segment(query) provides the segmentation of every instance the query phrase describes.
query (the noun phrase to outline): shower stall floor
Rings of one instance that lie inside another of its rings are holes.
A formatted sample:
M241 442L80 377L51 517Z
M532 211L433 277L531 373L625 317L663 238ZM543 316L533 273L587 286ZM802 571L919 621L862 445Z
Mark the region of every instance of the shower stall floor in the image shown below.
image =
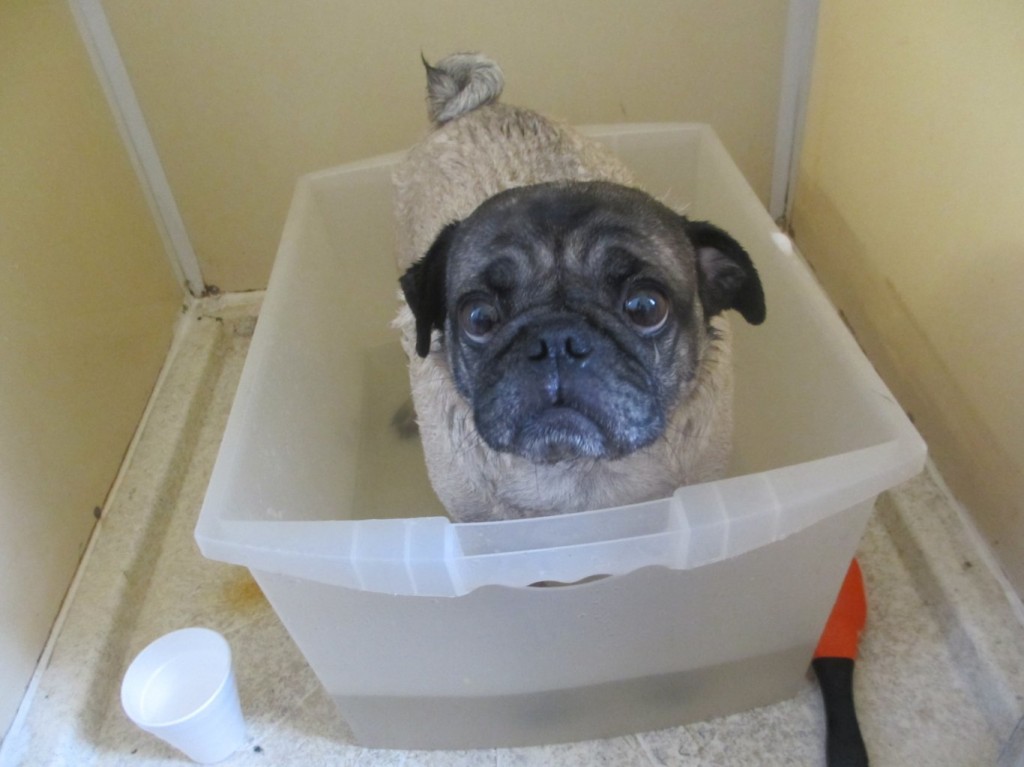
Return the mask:
M122 712L119 697L120 679L134 655L157 636L180 627L202 625L221 631L232 645L241 699L248 726L248 742L224 765L275 767L318 765L556 766L595 765L731 766L824 765L824 714L813 676L796 697L767 707L711 721L605 740L517 749L417 752L367 749L355 744L343 720L246 570L202 558L192 535L259 309L260 295L245 294L196 302L185 316L152 401L93 537L23 705L0 751L0 765L163 765L191 763L168 746L133 726ZM1024 765L1024 639L1019 602L1010 597L989 555L932 470L881 496L858 553L866 581L870 609L854 683L861 726L873 765Z

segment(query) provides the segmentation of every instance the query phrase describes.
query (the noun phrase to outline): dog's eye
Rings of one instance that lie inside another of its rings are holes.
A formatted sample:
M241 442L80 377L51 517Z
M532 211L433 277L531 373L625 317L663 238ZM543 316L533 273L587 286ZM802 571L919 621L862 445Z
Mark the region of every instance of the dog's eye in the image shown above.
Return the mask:
M648 285L640 285L630 288L625 297L623 305L623 310L630 322L643 334L651 334L659 330L666 323L669 311L669 303L665 296L658 290Z
M499 317L497 307L490 301L481 297L467 301L459 310L459 323L462 330L471 341L481 343L487 340L498 325Z

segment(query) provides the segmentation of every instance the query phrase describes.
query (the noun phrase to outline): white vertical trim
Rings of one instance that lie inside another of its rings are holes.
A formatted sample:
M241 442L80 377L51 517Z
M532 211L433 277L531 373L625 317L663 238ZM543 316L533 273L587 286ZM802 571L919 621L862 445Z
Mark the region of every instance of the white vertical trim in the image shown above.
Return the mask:
M164 171L100 0L68 0L74 18L109 104L159 231L176 277L185 292L195 297L203 294L205 287L199 264Z
M803 131L815 46L820 0L789 0L785 40L771 192L768 209L774 219L788 218L792 201L792 194Z

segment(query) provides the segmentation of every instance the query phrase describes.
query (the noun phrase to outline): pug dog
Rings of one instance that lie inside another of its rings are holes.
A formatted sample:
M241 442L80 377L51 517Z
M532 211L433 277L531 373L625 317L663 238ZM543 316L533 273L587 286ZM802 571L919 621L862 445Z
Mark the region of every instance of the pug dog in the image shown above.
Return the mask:
M407 153L394 172L401 305L395 322L408 357L413 402L431 485L454 520L464 522L522 518L630 504L670 495L680 485L717 479L724 473L730 455L732 380L728 309L755 325L765 320L765 299L760 279L748 253L728 234L711 223L690 220L641 190L626 167L599 143L534 112L498 102L504 81L497 64L478 54L458 54L426 68L432 133Z

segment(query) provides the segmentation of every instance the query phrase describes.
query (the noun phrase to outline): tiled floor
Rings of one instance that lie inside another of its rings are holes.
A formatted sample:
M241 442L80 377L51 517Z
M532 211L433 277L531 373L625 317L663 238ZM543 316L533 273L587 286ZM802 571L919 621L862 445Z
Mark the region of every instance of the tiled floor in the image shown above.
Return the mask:
M224 764L233 765L501 765L667 765L824 765L823 716L815 682L810 679L797 697L769 707L709 722L607 740L547 747L463 752L409 752L365 749L354 744L345 725L246 570L203 559L191 535L246 352L259 301L245 298L200 306L181 337L140 438L103 518L42 675L0 753L1 765L163 765L188 763L185 758L127 722L117 696L122 673L135 653L156 636L187 625L207 625L220 631L231 641L249 732L247 745ZM859 552L869 595L869 621L857 667L856 692L862 727L874 767L1019 765L1024 736L1012 734L1024 711L1024 634L1015 611L942 489L926 474L882 496Z

